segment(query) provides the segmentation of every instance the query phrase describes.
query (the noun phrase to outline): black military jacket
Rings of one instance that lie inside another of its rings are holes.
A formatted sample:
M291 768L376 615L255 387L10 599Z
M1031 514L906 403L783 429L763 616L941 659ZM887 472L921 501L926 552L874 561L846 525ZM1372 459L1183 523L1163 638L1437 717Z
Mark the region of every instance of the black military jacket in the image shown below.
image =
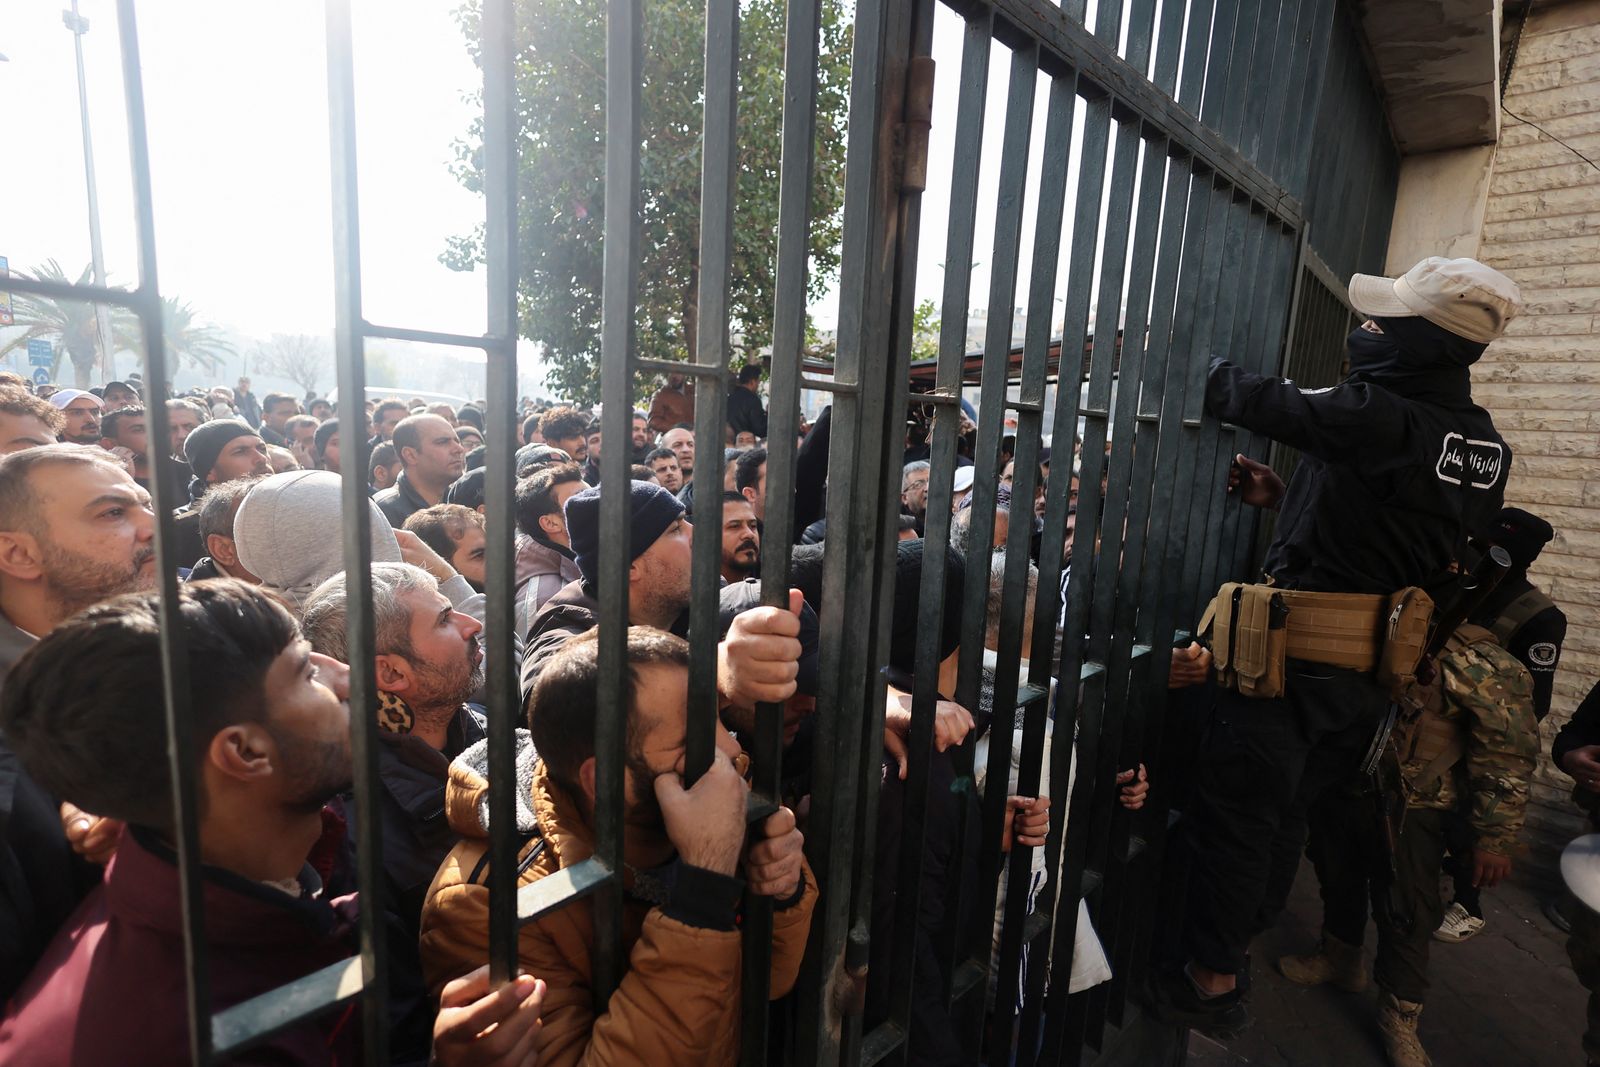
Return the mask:
M1419 400L1370 382L1351 381L1326 389L1301 389L1288 380L1257 375L1222 359L1213 359L1206 387L1206 410L1215 416L1299 449L1303 455L1282 499L1275 540L1265 558L1265 571L1284 587L1333 592L1386 593L1411 585L1438 590L1471 531L1485 528L1501 507L1512 454L1485 411L1467 399L1445 404Z

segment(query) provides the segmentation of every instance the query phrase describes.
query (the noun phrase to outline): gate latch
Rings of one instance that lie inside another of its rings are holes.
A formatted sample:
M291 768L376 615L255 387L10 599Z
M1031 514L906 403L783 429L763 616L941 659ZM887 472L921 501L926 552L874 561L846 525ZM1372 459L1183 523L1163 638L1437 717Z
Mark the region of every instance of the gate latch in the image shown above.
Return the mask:
M935 60L930 56L918 56L911 59L908 72L904 122L900 123L896 131L900 155L901 191L906 192L923 192L927 183L927 164L934 91Z

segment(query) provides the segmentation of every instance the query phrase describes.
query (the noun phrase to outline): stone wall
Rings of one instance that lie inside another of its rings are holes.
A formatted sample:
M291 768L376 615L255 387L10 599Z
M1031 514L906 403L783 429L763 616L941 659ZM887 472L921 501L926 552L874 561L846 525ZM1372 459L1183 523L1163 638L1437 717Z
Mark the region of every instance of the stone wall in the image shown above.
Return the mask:
M1514 278L1524 293L1524 313L1474 370L1474 395L1491 413L1515 455L1506 501L1547 518L1558 532L1529 575L1559 602L1569 620L1551 714L1543 725L1543 756L1535 784L1530 827L1539 867L1547 871L1551 850L1580 829L1581 822L1568 798L1571 781L1548 762L1549 740L1600 676L1600 172L1549 136L1504 113L1501 136L1495 150L1479 258ZM1522 36L1504 106L1600 162L1600 0L1536 6Z

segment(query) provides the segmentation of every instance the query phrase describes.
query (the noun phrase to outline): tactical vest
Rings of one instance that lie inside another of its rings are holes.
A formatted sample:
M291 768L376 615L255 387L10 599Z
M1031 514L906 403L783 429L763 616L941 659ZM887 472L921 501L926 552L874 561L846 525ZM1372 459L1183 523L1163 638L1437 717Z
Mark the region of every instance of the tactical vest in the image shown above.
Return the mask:
M1421 763L1420 770L1404 777L1408 793L1414 795L1427 793L1458 764L1466 752L1466 724L1443 717L1444 690L1442 671L1438 671L1432 684L1412 686L1404 703L1409 712L1397 725L1394 737L1401 768ZM1479 644L1499 644L1494 632L1479 626L1463 623L1449 638L1438 659L1453 655L1465 648Z

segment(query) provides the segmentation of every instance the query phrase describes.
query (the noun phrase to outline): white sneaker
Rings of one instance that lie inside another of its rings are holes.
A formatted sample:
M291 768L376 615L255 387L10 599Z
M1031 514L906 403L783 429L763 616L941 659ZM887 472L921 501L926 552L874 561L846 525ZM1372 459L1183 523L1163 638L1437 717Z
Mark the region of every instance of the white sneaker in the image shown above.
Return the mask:
M1485 925L1485 919L1471 915L1461 903L1453 903L1444 914L1440 925L1433 935L1436 940L1449 943L1458 943L1471 938L1481 931Z

